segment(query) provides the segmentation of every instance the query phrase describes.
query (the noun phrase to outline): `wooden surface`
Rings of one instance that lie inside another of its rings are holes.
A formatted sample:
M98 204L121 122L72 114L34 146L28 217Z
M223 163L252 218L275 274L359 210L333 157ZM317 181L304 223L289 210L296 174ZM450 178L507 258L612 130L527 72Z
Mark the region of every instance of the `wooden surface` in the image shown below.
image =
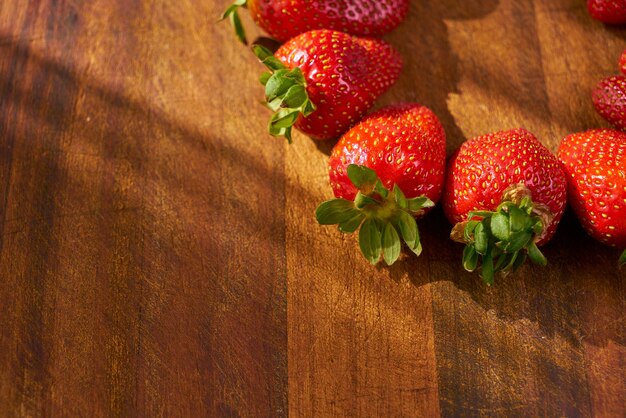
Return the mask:
M297 134L292 147L263 133L267 118L256 79L262 69L247 49L237 46L229 28L214 21L229 0L31 0L0 1L0 416L217 416L222 417L327 416L587 416L626 416L626 274L615 269L618 252L591 241L569 215L546 251L550 263L546 270L528 266L490 289L460 267L461 248L447 239L449 227L439 209L420 223L425 251L420 258L411 257L389 268L373 268L357 255L355 238L315 224L313 213L316 203L331 196L325 165L332 143L319 144ZM426 104L439 115L447 131L449 153L471 136L524 125L553 150L566 133L606 125L593 111L589 92L600 77L617 73L617 58L626 45L626 29L609 28L588 18L583 0L415 0L407 22L387 38L407 60L400 82L380 100L379 105L411 100ZM252 40L257 35L246 16Z

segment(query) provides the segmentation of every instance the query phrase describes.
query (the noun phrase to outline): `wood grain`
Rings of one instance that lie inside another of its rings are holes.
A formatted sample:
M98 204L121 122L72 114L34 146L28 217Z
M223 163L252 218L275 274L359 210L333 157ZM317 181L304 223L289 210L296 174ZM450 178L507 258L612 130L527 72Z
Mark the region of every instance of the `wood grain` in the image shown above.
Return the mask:
M215 4L186 3L179 7L164 2L3 2L0 14L2 41L0 48L2 103L2 235L0 305L3 321L0 342L0 416L275 416L286 410L286 321L282 147L268 147L261 141L245 144L240 132L252 132L263 121L244 116L243 109L255 100L254 90L232 97L242 79L226 77L230 69L218 68L213 49L231 40L230 34L205 19L219 13ZM219 53L232 66L246 68L244 50L222 48ZM241 73L241 77L253 77L253 65ZM242 109L223 112L226 102L233 109Z
M546 251L550 264L545 270L528 266L489 289L459 266L460 248L446 238L450 228L439 209L419 224L425 252L388 268L370 267L357 253L356 239L315 223L313 213L317 203L331 196L325 164L333 143L317 143L297 133L292 147L263 133L267 118L256 79L262 69L247 49L237 46L229 28L214 21L229 1L93 0L16 0L0 4L0 416L198 416L235 417L566 416L626 416L626 273L615 268L618 252L588 239L570 213ZM589 19L582 0L413 0L407 21L386 38L405 56L405 69L398 84L380 99L378 105L417 100L435 110L446 128L449 154L470 136L524 125L554 151L565 134L607 124L593 111L589 92L600 78L617 72L617 58L626 45L626 29L608 27ZM251 40L262 34L244 15Z

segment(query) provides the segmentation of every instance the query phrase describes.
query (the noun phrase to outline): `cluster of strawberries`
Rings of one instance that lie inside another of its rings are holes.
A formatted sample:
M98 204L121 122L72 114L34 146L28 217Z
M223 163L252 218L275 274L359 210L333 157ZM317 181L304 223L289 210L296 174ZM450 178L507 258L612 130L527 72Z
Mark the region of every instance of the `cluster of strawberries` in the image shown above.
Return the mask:
M312 2L296 0L237 0L223 15L230 18L240 39L245 43L245 35L237 12L239 7L247 7L258 24L272 36L284 44L274 53L259 45L252 46L256 55L268 69L261 78L269 108L274 112L268 130L274 136L285 136L290 142L292 127L319 141L340 137L331 154L329 164L330 183L336 198L320 204L315 214L320 224L336 224L342 232L351 233L359 230L359 244L365 258L376 265L381 259L390 266L400 257L402 243L419 256L422 250L416 219L426 214L441 198L446 216L454 226L451 238L464 244L463 265L469 271L478 270L486 283L491 284L497 271L512 272L528 259L543 266L547 261L538 247L548 242L555 232L568 200L588 233L606 244L626 248L626 134L617 130L600 129L568 136L562 141L557 158L525 128L488 134L467 141L453 154L446 167L445 132L436 115L423 105L412 103L394 105L365 116L377 98L396 82L402 69L402 58L391 45L373 37L394 29L408 14L408 0L333 0ZM624 77L603 83L593 98L600 112L622 130L626 127L624 112ZM591 0L587 3L593 15L606 17L607 7L601 0ZM626 11L626 0L610 0L611 4L623 3L622 11ZM625 250L619 264L626 263Z

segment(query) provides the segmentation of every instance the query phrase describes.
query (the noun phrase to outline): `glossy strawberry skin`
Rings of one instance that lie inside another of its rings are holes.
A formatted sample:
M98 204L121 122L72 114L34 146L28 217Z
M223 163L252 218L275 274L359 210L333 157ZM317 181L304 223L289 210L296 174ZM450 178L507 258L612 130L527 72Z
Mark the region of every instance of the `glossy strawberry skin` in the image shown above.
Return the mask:
M555 216L548 228L545 236L537 245L542 245L549 241L555 232L566 205L566 182L564 174L556 157L538 141L534 135L524 129L514 129L480 136L465 142L449 160L443 199L443 208L448 219L453 224L467 220L469 212L479 210L494 211L501 202L501 198L505 190L513 184L522 183L532 192L532 201L546 205Z
M364 165L374 170L386 188L392 189L395 184L403 191L407 198L426 196L434 202L438 201L441 195L445 168L445 132L436 115L430 109L418 104L405 103L385 108L370 115L345 134L334 147L329 160L329 173L330 181L335 197L354 200L357 190L347 176L346 169L349 164Z
M409 0L390 0L386 1L370 0L248 0L247 4L256 23L275 39L283 42L307 31L319 29L331 29L358 36L378 36L393 30L405 19L409 9Z
M619 67L621 72L625 75L626 75L626 50L624 50L624 51L620 57L619 62Z
M338 137L362 118L377 98L397 81L402 68L402 59L397 51L384 41L366 38L358 38L336 31L320 30L307 32L292 39L279 48L275 55L289 68L299 67L305 76L309 98L317 106L317 110L307 118L300 117L296 124L296 128L315 139L329 139Z
M608 24L622 24L626 23L626 0L588 0L587 3L588 11L593 18Z
M585 230L595 239L610 245L626 248L626 134L615 130L605 129L597 129L582 133L572 134L563 139L558 152L558 156L563 165L568 181L569 202Z
M612 76L603 80L598 84L593 93L593 100L595 108L600 115L619 129L626 129L626 76Z

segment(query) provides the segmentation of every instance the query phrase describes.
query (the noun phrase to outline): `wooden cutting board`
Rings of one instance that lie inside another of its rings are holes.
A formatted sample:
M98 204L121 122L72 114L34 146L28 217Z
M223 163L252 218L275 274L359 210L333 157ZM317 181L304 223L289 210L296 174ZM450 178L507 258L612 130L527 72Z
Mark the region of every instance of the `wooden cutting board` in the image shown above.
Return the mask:
M420 222L425 253L384 269L370 266L358 255L356 238L316 224L313 213L317 203L331 196L325 166L332 143L318 143L298 134L292 147L265 134L268 112L261 106L260 67L248 49L237 45L229 27L214 21L230 1L82 0L16 0L0 2L0 416L156 416L293 417L354 416L626 416L626 273L615 268L619 252L588 239L570 214L545 252L551 264L545 269L529 266L488 288L460 267L461 248L447 239L450 228L439 209ZM378 102L419 101L436 111L446 128L449 153L471 136L523 125L554 151L565 134L606 125L593 111L589 92L600 78L617 73L617 58L626 45L626 29L608 27L589 18L583 0L413 0L409 19L386 39L400 50L406 61L400 82ZM260 34L245 17L251 39Z

